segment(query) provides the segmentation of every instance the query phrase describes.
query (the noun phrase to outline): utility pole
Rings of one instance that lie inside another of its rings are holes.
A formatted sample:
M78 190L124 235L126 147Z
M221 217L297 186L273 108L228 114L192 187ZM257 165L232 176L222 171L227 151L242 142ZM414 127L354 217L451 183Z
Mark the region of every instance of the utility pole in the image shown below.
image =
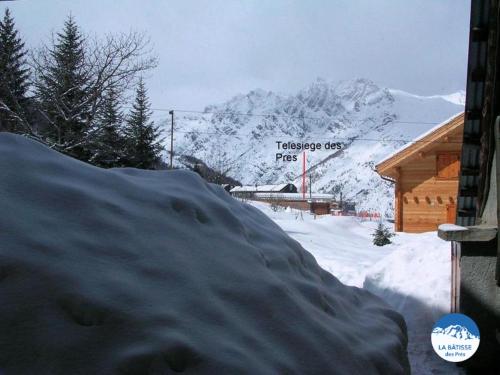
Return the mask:
M173 140L174 122L174 110L170 110L169 113L171 116L171 133L170 152L170 169L173 169Z

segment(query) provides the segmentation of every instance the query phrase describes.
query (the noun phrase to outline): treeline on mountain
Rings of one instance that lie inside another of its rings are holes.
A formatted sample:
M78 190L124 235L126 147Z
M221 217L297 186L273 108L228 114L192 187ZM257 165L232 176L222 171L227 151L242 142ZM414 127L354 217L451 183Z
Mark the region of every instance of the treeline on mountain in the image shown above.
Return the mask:
M110 34L103 38L91 37L83 33L72 16L68 17L62 29L51 37L50 41L36 49L28 50L15 26L14 19L7 8L0 22L0 130L24 135L35 139L65 154L100 167L132 167L146 169L157 169L165 165L161 160L162 145L161 132L152 119L151 106L142 76L157 65L157 60L150 52L148 39L142 34L132 32L125 34Z

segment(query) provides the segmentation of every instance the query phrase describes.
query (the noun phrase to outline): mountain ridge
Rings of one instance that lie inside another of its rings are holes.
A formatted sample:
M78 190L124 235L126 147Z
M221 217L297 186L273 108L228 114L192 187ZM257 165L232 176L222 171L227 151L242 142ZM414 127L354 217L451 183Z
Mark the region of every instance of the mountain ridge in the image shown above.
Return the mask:
M460 92L447 95L419 96L399 90L385 88L364 77L348 81L330 82L320 78L295 93L281 94L261 89L252 90L245 94L239 94L224 103L207 106L204 113L184 113L176 117L176 165L182 166L181 155L189 155L201 159L214 170L228 170L230 175L245 184L262 184L292 182L299 185L302 171L301 157L298 152L286 151L297 156L297 162L284 162L276 159L277 141L330 142L342 142L342 152L335 154L325 150L307 153L307 167L316 166L310 176L314 192L340 194L347 199L355 201L360 209L377 211L391 217L393 195L391 186L373 171L376 162L437 124L463 110L460 100Z

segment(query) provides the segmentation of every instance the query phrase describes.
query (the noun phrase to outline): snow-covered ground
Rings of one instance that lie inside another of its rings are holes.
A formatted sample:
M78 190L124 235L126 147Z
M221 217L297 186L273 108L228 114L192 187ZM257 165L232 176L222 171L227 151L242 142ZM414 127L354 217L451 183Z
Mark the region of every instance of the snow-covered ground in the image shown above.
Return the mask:
M372 235L377 223L368 221L362 222L357 218L351 217L317 216L316 218L308 213L290 209L274 211L266 203L250 202L250 204L260 209L314 256L321 267L333 274L346 284L365 288L381 297L405 317L408 328L409 342L408 349L413 374L421 375L434 374L460 374L461 372L455 365L445 362L434 353L431 343L432 326L443 314L449 312L450 296L450 244L438 238L436 232L417 234L398 233L393 239L393 244L379 248L372 244Z

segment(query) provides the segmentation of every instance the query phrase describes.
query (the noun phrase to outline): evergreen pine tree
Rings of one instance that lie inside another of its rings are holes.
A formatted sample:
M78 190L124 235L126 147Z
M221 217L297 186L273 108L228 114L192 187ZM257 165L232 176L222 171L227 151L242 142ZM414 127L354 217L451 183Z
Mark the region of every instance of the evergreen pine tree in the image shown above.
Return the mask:
M375 231L372 235L374 237L373 240L374 245L379 246L383 246L392 243L390 239L390 238L394 236L395 234L390 232L388 228L386 227L381 223L379 223L376 230Z
M136 95L132 110L127 120L125 128L125 134L127 141L126 165L132 167L144 169L154 169L161 160L160 155L163 148L160 139L161 132L158 127L154 125L154 122L150 120L152 114L146 88L142 78L141 77L136 90Z
M19 133L23 133L25 129L19 119L25 118L27 102L26 94L29 86L29 70L26 65L26 51L25 46L18 34L15 25L14 20L11 16L8 7L5 11L4 18L0 22L0 124L0 131L7 131Z
M43 66L39 66L37 73L36 88L36 95L42 110L51 124L47 136L49 141L55 144L55 148L78 159L86 161L90 158L90 153L83 141L89 129L88 121L90 108L87 82L90 78L87 69L85 54L85 40L72 16L69 16L64 25L62 32L58 33L54 45L48 48L46 58Z
M92 164L105 168L118 167L122 166L124 162L124 154L125 140L121 129L122 125L123 117L119 107L119 96L115 88L111 85L105 92L103 98L102 109L98 119L98 125L99 129L96 133L93 140L93 154L90 160Z

